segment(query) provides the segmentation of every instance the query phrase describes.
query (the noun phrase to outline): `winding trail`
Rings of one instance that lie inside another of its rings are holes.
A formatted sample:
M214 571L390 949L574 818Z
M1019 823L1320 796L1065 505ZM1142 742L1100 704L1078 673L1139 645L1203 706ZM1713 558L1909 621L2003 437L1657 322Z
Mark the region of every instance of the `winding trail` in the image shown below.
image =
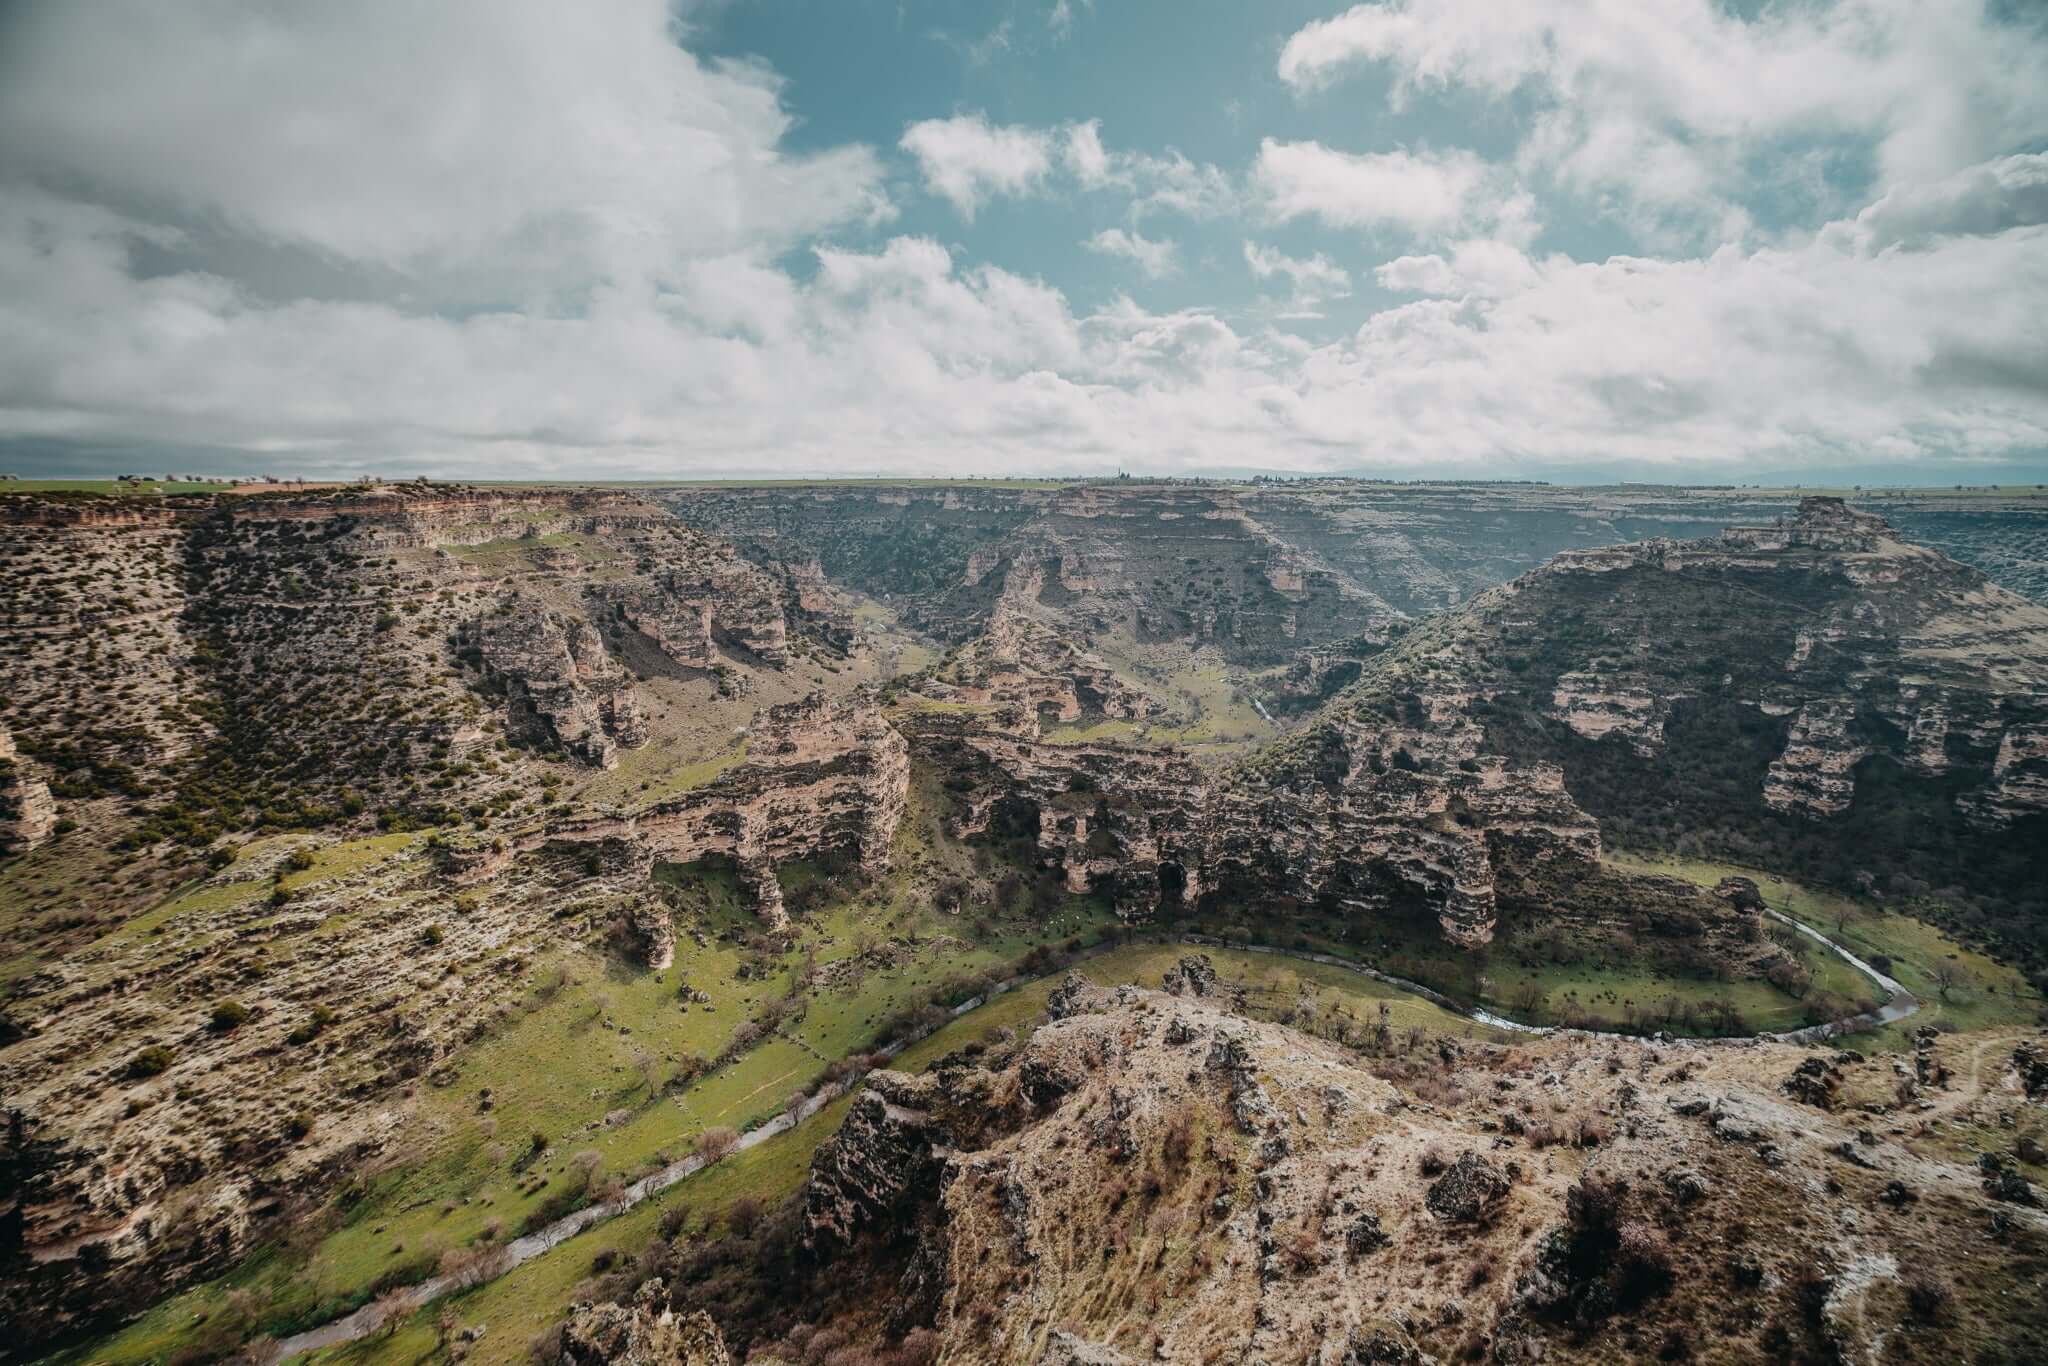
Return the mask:
M505 1245L500 1256L476 1271L436 1276L398 1290L351 1313L277 1342L263 1366L357 1340L441 1297L490 1282L701 1171L710 1164L693 1153L635 1182L613 1199L596 1202ZM1921 1002L1897 982L1810 926L1767 907L1766 913L1829 949L1888 994L1880 1009L1799 1030L1734 1037L1677 1040L1695 1046L1750 1046L1759 1041L1808 1043L1905 1019L1921 1010ZM1535 1036L1563 1035L1582 1038L1641 1038L1637 1035L1520 1023L1478 1008L1468 1009L1428 987L1336 956L1273 946L1228 943L1208 936L1186 934L1162 941L1288 958L1342 969L1423 998L1453 1014L1496 1029ZM738 1137L735 1151L745 1151L793 1129L847 1093L846 1083L828 1081L815 1093ZM1081 953L1053 973L1009 978L949 1009L950 1019L960 1019L1010 991L1071 969L1076 964L1111 950L1103 943ZM917 1040L903 1040L869 1051L892 1059Z

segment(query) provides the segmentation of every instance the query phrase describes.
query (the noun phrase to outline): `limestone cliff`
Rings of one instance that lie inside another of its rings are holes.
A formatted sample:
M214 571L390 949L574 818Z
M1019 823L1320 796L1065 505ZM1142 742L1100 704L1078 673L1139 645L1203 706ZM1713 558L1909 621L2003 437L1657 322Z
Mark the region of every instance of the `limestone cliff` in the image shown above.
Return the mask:
M907 799L909 764L906 742L882 715L871 693L834 702L822 695L771 709L748 743L746 759L701 788L613 816L572 816L520 835L515 845L529 849L552 845L609 845L644 872L656 861L690 863L714 854L732 858L757 900L758 912L771 928L786 923L775 864L827 853L845 853L873 872L886 867Z
M563 617L531 605L508 602L468 624L461 635L462 647L473 651L487 680L506 695L512 732L544 746L564 749L590 765L613 767L616 747L644 743L645 731L627 675L609 655L602 639L588 621Z

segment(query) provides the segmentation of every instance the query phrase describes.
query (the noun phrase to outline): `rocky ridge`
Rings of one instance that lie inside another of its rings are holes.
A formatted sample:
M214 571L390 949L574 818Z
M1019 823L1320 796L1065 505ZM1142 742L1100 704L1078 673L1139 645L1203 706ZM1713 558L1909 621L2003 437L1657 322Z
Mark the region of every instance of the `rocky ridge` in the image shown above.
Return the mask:
M1818 1055L1780 1044L1721 1050L1629 1042L1472 1048L1449 1042L1427 1064L1372 1059L1239 1014L1200 987L1206 966L1197 960L1162 992L1063 987L1027 1042L944 1059L927 1075L873 1074L837 1136L818 1151L803 1198L803 1233L820 1277L869 1284L859 1331L876 1343L930 1331L941 1359L978 1362L1299 1359L1317 1362L1580 1359L1592 1340L1633 1359L1707 1352L1757 1360L1829 1355L1927 1360L1986 1350L2019 1360L2044 1341L2048 1318L2010 1298L2048 1239L2048 1219L1980 1185L1963 1160L1930 1155L1924 1145L1785 1099L1769 1081ZM1946 1316L1926 1307L1988 1294L1999 1312ZM1898 1256L1909 1201L1917 1265ZM1765 1235L1765 1227L1806 1229L1796 1247ZM754 1344L754 1359L789 1360L775 1343ZM1871 1064L1834 1060L1859 1076Z

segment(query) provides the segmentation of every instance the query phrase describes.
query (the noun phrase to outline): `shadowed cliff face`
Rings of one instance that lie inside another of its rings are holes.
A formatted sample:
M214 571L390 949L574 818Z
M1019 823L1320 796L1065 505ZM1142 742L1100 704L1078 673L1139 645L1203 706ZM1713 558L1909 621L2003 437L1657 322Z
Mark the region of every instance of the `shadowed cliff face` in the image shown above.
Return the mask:
M2048 724L2048 612L1942 555L1904 542L1880 519L1851 512L1833 499L1810 499L1786 522L1688 542L1659 541L1566 555L1424 627L1365 665L1363 677L1302 732L1242 765L1239 782L1284 789L1328 766L1331 748L1354 753L1358 737L1393 737L1419 711L1437 738L1472 728L1471 748L1533 792L1538 774L1562 775L1561 801L1600 817L1610 839L1657 848L1686 833L1812 863L1812 871L1844 885L1862 874L1878 889L1907 895L1931 885L1961 887L2014 926L2039 918L2048 844L2038 837L2048 810L2043 728Z

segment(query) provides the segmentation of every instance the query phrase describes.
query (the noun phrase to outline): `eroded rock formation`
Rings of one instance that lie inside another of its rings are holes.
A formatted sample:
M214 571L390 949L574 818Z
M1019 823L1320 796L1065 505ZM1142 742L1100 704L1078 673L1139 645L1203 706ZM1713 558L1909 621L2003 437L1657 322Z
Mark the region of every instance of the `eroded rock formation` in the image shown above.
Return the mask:
M47 783L19 754L11 734L4 728L0 728L0 854L15 854L25 852L47 842L54 832L57 818L56 805Z
M473 650L487 681L506 696L510 730L544 747L559 747L592 766L613 767L618 746L634 747L645 742L646 730L628 676L608 652L601 636L587 621L512 601L476 619L463 631L463 648Z
M570 817L518 837L518 847L583 844L611 847L644 872L656 862L691 863L713 854L731 858L756 898L761 919L772 928L786 923L776 864L823 853L847 853L872 872L886 867L907 799L909 766L907 743L882 714L871 692L836 701L820 695L772 709L749 740L746 758L708 785L615 817Z

